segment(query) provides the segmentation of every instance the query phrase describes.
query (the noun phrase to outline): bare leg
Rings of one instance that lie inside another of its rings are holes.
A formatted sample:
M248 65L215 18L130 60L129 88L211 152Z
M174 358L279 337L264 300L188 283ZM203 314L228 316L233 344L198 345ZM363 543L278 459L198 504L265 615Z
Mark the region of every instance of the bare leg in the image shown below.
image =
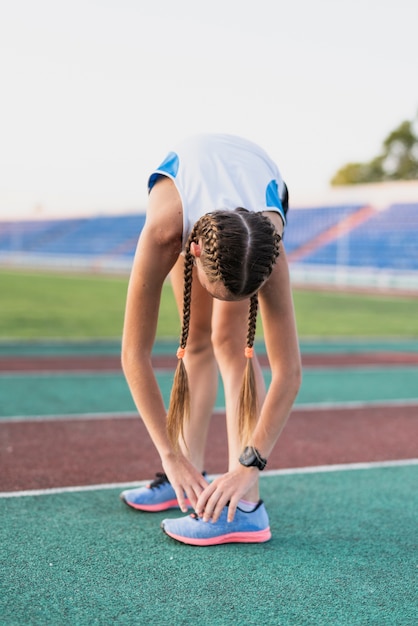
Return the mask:
M238 459L242 451L242 447L238 425L238 403L246 362L244 354L248 322L249 300L238 302L215 301L213 317L213 343L224 386L226 406L229 458L229 470L234 469L239 463ZM258 359L254 355L253 364L256 379L259 408L262 404L265 396L265 386L260 365ZM259 497L258 483L245 497L252 501L258 501Z
M213 299L201 285L196 275L193 277L189 335L184 362L188 374L191 404L190 421L184 425L185 438L186 446L182 444L183 453L187 456L200 471L204 470L205 449L208 430L216 398L218 379L218 371L211 342L211 328L212 306ZM183 277L184 257L180 257L170 274L173 289L180 315L182 315L183 301Z

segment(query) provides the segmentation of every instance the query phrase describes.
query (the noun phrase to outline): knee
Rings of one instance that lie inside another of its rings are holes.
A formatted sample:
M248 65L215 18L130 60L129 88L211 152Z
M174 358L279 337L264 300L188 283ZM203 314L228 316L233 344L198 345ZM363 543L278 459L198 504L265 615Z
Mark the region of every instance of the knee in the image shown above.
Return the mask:
M194 358L202 358L200 357L208 358L213 357L213 350L211 340L211 335L210 330L204 329L199 329L195 328L190 334L187 341L187 345L186 352L189 357Z
M215 356L218 361L226 358L230 361L233 359L243 357L246 343L245 336L240 333L236 329L229 327L222 327L212 332L211 340Z

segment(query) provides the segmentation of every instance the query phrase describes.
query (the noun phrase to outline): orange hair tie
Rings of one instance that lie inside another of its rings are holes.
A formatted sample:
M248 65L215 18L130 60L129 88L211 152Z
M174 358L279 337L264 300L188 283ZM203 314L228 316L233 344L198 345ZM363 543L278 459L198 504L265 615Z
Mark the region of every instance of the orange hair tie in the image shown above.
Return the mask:
M185 348L179 347L176 354L178 359L183 359L185 355Z
M250 359L253 358L254 354L254 348L252 347L246 347L245 350L245 357Z

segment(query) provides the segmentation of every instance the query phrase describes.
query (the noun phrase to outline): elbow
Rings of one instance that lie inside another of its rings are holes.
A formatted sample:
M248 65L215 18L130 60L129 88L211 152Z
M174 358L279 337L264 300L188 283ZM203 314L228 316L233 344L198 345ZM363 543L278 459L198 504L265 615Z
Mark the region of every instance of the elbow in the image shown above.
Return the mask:
M287 388L289 393L292 397L292 401L294 402L300 390L302 383L303 374L302 373L302 368L301 359L299 358L292 363L288 370L287 375Z
M121 355L121 367L124 374L126 376L127 371L128 367L128 355L126 351L122 348Z
M288 380L289 387L289 391L291 391L294 401L298 394L302 384L302 365L300 359L294 364L289 373L289 382Z
M271 385L275 388L278 395L278 402L292 405L296 399L302 384L302 367L300 358L291 358L285 362L287 363L281 362L276 367L272 366L272 378Z
M123 373L128 382L129 383L138 377L139 373L144 371L144 368L150 367L151 363L151 352L147 349L140 349L134 342L130 343L122 342L121 357L121 365Z
M123 373L128 381L131 374L136 368L137 360L135 352L131 347L123 343L122 342L121 359L121 365Z
M130 370L130 359L131 361L129 354L126 350L122 349L121 354L121 365L122 371L125 376L125 378L128 378L128 374Z

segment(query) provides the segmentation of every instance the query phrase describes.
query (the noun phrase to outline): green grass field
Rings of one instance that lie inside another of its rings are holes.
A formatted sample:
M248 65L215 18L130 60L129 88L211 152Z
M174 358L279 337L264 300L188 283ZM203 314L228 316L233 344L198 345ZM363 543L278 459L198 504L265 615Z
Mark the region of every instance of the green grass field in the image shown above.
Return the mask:
M17 339L34 340L42 338L87 339L116 338L121 337L128 277L113 277L98 275L80 275L8 270L0 270L1 305L0 310L0 339ZM297 320L300 337L418 337L418 298L412 298L374 294L356 294L331 291L326 292L294 289L294 296ZM173 338L179 335L179 323L171 287L168 282L164 289L161 306L158 333L159 338ZM263 332L260 324L259 336Z

